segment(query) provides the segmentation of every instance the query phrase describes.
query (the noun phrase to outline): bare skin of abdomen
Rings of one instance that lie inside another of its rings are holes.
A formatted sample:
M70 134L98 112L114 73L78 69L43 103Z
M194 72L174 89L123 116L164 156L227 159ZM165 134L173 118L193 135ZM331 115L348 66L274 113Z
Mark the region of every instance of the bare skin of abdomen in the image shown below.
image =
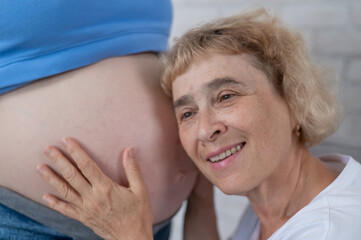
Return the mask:
M119 184L127 184L122 164L122 153L125 147L133 146L149 191L154 217L154 223L158 223L171 217L190 193L196 177L196 170L182 148L178 138L177 127L170 100L164 95L159 84L161 68L159 60L156 55L149 53L108 59L89 66L37 81L25 87L0 96L0 185L39 203L44 204L41 198L44 193L54 193L50 187L40 178L35 167L41 163L49 163L43 152L46 146L51 145L61 146L60 142L63 137L70 136L77 140L108 176Z

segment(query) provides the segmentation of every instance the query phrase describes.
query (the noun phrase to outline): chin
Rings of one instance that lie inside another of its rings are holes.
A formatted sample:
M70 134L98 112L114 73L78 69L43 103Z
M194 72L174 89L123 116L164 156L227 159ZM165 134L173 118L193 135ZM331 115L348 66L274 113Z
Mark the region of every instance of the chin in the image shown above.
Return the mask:
M224 194L229 195L238 195L238 191L239 192L236 186L233 185L235 184L219 183L221 184L216 184L216 185Z
M215 183L215 184L224 194L229 195L235 195L243 196L247 195L245 194L248 190L245 185L240 183L242 182L233 180L234 181L224 181Z

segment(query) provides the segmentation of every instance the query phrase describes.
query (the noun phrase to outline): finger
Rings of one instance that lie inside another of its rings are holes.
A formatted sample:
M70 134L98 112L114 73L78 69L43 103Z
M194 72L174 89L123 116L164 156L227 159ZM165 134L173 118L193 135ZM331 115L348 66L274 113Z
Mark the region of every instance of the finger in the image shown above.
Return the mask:
M76 207L69 203L63 201L59 199L54 196L49 194L45 194L42 198L50 208L66 216L74 219L79 221L80 219L80 215Z
M85 177L91 184L92 185L94 185L100 182L104 179L105 175L101 170L96 164L88 155L76 142L76 141L70 138L63 138L62 142L67 152L75 162L81 172Z
M63 155L60 150L59 151L56 147L50 146L46 148L45 153L50 159L54 165L55 169L59 171L67 183L68 183L81 194L84 195L88 193L91 186L90 185L84 177L73 164L72 164L70 160Z
M44 164L37 166L37 170L40 175L44 180L47 183L53 188L54 188L59 195L60 197L69 202L76 204L80 202L81 202L81 198L79 194L63 179L57 175L54 171Z
M144 194L146 191L146 186L143 179L139 165L135 157L135 153L133 148L129 148L124 151L123 156L123 164L127 178L129 183L129 187L132 192L138 195L140 194Z

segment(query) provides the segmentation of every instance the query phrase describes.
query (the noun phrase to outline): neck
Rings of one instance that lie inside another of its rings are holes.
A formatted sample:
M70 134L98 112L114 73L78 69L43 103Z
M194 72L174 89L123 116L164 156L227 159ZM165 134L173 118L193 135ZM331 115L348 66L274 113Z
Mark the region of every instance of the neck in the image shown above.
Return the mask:
M325 188L337 177L337 173L326 166L318 159L312 155L305 146L300 146L292 155L282 162L280 167L268 178L257 187L247 194L251 204L261 223L261 239L266 239L270 236L296 213L305 206Z

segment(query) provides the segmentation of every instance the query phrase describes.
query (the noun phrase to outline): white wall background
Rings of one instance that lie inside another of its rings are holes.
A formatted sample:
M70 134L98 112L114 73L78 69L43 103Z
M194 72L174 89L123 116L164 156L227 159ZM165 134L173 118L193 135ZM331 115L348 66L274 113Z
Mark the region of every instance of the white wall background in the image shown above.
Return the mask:
M335 152L352 155L361 162L361 30L361 0L234 0L173 0L174 12L174 19L171 39L180 35L190 28L218 17L228 16L250 8L262 6L277 12L281 19L291 27L300 30L309 46L313 59L321 64L334 69L340 81L340 97L345 107L345 117L342 125L335 135L325 140L321 145L313 147L311 151L316 154L321 154ZM216 190L216 205L219 222L218 223L222 239L227 239L236 226L237 222L243 211L247 201L244 197L226 196ZM184 208L177 215L173 224L171 240L182 239L181 231Z

